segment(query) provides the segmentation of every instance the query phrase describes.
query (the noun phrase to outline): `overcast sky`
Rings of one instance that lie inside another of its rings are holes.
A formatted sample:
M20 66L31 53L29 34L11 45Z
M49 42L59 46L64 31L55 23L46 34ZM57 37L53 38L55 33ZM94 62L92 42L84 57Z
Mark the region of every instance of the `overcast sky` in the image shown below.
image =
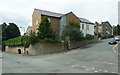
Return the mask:
M98 21L99 22L104 21L108 21L113 25L119 24L118 23L118 1L120 0L0 0L0 24L4 22L8 22L7 23L11 22L15 23L19 26L21 26L27 28L28 25L32 26L32 14L34 10L34 8L45 10L46 10L50 11L64 14L69 12L71 11L77 15L77 16L85 18L91 21L92 22Z

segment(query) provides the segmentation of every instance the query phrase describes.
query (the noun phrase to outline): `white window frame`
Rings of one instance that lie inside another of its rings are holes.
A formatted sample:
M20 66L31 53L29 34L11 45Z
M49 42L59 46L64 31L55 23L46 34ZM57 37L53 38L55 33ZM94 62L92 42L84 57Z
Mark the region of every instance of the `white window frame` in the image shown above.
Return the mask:
M82 24L82 29L84 29L84 24Z
M89 25L87 23L87 30L89 30Z

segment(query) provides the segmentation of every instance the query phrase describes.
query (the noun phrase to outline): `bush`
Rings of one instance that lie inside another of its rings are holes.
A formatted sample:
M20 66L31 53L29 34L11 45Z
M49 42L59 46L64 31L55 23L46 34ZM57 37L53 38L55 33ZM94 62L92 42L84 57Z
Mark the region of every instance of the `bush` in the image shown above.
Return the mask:
M55 33L51 28L50 24L51 24L48 19L46 15L45 18L44 16L39 26L37 36L39 39L50 38L51 39L55 39Z
M111 35L111 38L114 38L114 35Z
M5 46L23 46L27 47L30 43L29 42L29 36L21 36L19 37L10 39L3 42Z
M106 39L107 37L106 36L102 36L101 39Z
M34 44L35 43L39 40L38 39L35 33L31 33L29 37L30 44Z
M80 28L80 27L79 23L71 22L70 21L69 25L66 26L66 28L62 34L62 40L67 41L76 42L81 41L82 35L79 28Z
M62 42L58 40L54 40L49 38L45 38L41 40L36 41L42 43L55 43Z
M87 34L85 38L86 40L90 40L94 39L94 35Z
M101 37L101 35L102 34L98 33L98 37Z
M38 42L43 43L55 43L60 42L60 41L52 39L53 38L46 38L42 39L35 35L35 33L32 33L29 38L30 42L30 44L34 44Z
M108 38L110 38L114 37L114 36L110 34L109 33Z

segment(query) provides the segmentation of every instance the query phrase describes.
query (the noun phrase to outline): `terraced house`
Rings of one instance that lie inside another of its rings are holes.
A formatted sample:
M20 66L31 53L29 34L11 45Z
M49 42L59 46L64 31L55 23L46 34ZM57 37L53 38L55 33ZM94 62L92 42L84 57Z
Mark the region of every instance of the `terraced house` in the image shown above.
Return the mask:
M113 35L113 28L111 24L107 21L103 22L100 23L102 24L100 24L96 22L95 27L95 34L100 34L101 36L108 37L112 35Z
M79 23L80 23L80 21L78 17L72 12L70 12L66 14L62 14L48 11L44 10L36 9L35 8L32 16L32 32L37 32L37 30L39 26L39 25L41 22L41 21L44 16L47 16L49 21L50 21L52 30L56 33L56 39L61 40L61 37L63 30L64 32L65 26L69 24L69 22L73 21Z
M88 20L84 18L79 17L80 21L80 25L81 25L80 29L82 32L85 37L87 34L94 35L94 28L95 24Z

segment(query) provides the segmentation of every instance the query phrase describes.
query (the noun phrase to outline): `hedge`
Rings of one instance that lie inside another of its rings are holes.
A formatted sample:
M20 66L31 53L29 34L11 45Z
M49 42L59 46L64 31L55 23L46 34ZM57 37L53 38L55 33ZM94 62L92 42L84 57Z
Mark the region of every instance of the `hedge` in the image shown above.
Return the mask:
M24 46L27 40L29 40L29 36L25 35L26 36L22 36L10 39L6 41L4 41L4 45L9 46Z
M85 38L86 40L90 40L94 39L94 35L87 34Z

